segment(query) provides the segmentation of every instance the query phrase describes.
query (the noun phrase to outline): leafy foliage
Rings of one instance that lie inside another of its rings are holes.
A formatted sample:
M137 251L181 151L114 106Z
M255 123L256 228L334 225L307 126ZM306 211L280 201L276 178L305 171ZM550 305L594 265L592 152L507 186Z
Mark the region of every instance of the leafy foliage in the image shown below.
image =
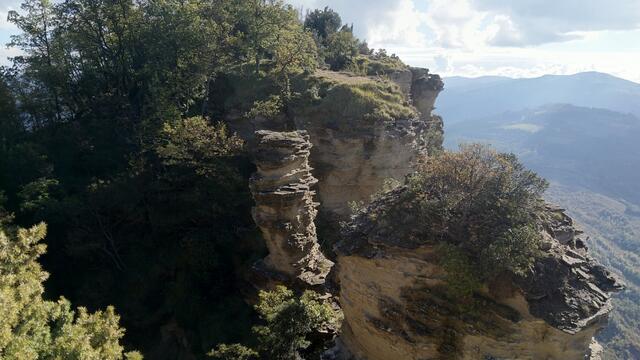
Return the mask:
M388 55L384 49L380 49L376 52L371 54L359 55L353 58L348 68L349 71L357 74L373 76L381 76L395 71L407 69L407 66L394 54Z
M242 150L243 142L237 136L229 134L225 124L219 123L212 126L202 117L193 117L179 120L175 123L165 123L161 135L163 140L156 150L159 157L163 160L163 164L169 166L181 166L194 169L198 175L215 175L217 165L218 159L235 155Z
M354 36L353 31L353 26L342 25L342 21L338 13L326 6L323 10L317 9L307 14L305 18L304 26L312 31L315 37L318 46L320 57L324 60L331 70L337 71L348 69L351 65L357 54L369 55L369 50L366 44Z
M462 295L469 295L482 283L505 271L521 276L530 268L538 253L538 244L540 237L536 223L540 209L541 195L547 186L547 182L522 166L513 154L502 154L481 145L465 145L457 152L445 152L438 156L427 158L415 174L407 179L408 190L401 208L389 209L387 216L400 216L397 212L414 211L422 218L421 223L428 224L418 230L423 240L441 244L439 248L443 266L447 271L450 288Z
M259 295L259 303L254 307L265 324L252 328L257 337L259 344L258 348L261 359L301 359L300 351L307 349L312 344L308 337L310 333L338 327L341 320L341 313L332 308L318 293L311 291L306 291L298 298L292 291L283 286L278 286L272 291L261 291ZM217 359L236 360L251 359L257 357L258 353L239 344L229 345L221 344L209 354Z
M338 17L328 13L326 43L319 41L290 5L274 0L160 0L154 1L24 0L20 10L9 13L9 19L20 31L9 44L20 50L11 67L0 70L0 223L25 226L42 221L47 222L49 251L42 259L43 266L54 275L47 283L47 294L67 296L75 303L94 310L114 303L127 329L126 341L153 358L201 357L215 343L247 341L254 314L242 299L243 275L249 265L265 251L250 215L252 203L247 180L254 169L238 138L219 122L239 108L239 116L275 117L291 113L291 106L302 98L300 84L316 84L312 73L327 54L345 60L367 47L353 37L351 28L335 24ZM361 101L352 114L374 120L413 115L413 109L402 102L403 96L385 81L348 88L327 89L327 102L352 94ZM85 326L112 318L107 311L86 316ZM338 115L340 110L314 97L312 104ZM235 87L224 87L224 80L250 75ZM77 322L84 315L79 311L73 313Z
M317 9L307 14L304 23L305 28L310 29L316 36L324 41L332 34L336 33L342 25L342 20L339 14L333 10L327 7L326 6L323 10Z
M304 30L302 25L298 20L296 12L291 5L286 5L280 0L273 1L257 0L235 1L234 3L237 14L238 26L243 29L243 35L239 38L243 48L247 50L247 56L253 59L256 74L259 74L261 61L266 58L272 57L276 64L276 71L281 75L286 75L288 71L294 71L304 68L314 68L316 63L315 58L316 54L315 45L310 34Z
M353 59L358 53L358 39L354 37L353 33L349 30L343 30L341 31L330 34L326 40L325 60L332 70L339 70L346 69Z
M104 311L89 312L83 307L73 310L68 300L61 298L56 302L43 300L44 289L42 283L49 277L37 261L40 256L45 253L46 246L40 243L47 233L44 223L28 229L6 230L0 228L0 305L0 357L7 360L20 359L63 359L80 360L93 359L97 360L142 359L139 353L135 352L124 354L120 341L125 332L119 325L119 318L111 306Z
M216 359L225 360L250 360L258 358L258 353L252 349L239 344L234 344L230 345L224 344L219 344L216 349L209 352L208 355Z

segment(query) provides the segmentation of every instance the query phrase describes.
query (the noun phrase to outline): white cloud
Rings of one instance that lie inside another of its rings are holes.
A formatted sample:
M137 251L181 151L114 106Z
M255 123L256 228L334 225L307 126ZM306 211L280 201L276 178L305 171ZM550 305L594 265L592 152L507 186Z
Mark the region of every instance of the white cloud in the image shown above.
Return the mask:
M4 46L0 46L0 66L5 66L10 65L10 63L9 58L21 55L22 52L18 49L14 48L8 48Z
M478 76L483 75L502 75L514 77L529 77L547 74L566 74L593 70L606 72L640 82L640 46L634 45L640 35L640 19L640 0L518 0L354 0L350 1L328 0L291 0L310 8L320 8L328 6L339 12L346 23L353 23L357 35L368 40L372 46L387 48L390 53L396 53L409 64L428 67L444 75Z
M327 6L338 12L341 16L344 23L354 24L354 32L360 37L367 40L372 47L382 47L390 44L410 46L422 45L425 41L425 35L419 28L424 22L424 14L416 9L414 0L353 0L349 1L331 0L289 0L297 9L301 6L307 9L323 8Z

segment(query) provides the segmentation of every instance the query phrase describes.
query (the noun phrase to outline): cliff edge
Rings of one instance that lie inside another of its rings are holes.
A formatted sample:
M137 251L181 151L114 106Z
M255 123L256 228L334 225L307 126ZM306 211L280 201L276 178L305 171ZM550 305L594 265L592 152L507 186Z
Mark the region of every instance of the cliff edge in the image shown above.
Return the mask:
M452 294L437 242L425 241L420 231L424 220L408 212L402 221L387 222L380 215L405 200L406 187L401 187L375 201L352 220L337 247L341 305L345 318L342 340L355 359L393 359L599 359L598 346L593 339L597 331L602 328L611 309L610 295L622 286L610 273L589 256L580 232L562 209L546 204L537 226L542 238L539 247L541 253L529 271L523 277L504 273L473 293L471 300L463 300Z

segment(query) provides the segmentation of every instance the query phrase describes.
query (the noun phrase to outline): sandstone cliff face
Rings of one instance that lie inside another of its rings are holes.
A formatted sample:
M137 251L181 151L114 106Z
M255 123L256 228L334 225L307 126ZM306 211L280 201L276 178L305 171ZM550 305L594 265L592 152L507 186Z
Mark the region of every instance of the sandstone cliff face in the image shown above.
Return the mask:
M611 308L610 293L621 288L615 279L589 256L580 232L562 210L549 206L539 224L543 239L540 249L543 253L527 277L505 276L483 288L474 298L475 308L466 308L448 291L445 271L439 264L436 244L422 243L412 229L418 219L411 213L391 225L376 217L376 213L400 198L402 187L371 204L365 213L353 218L342 240L335 249L338 256L335 272L340 288L338 295L345 319L341 335L342 351L335 351L333 357L369 360L408 359L597 359L599 347L592 338L602 326ZM376 79L335 74L317 83L308 83L312 100L297 107L295 103L286 114L270 118L258 116L248 120L238 117L229 122L230 128L248 141L254 154L257 171L250 184L256 203L253 215L264 236L269 252L265 262L267 269L284 275L280 282L296 280L307 286L323 285L332 264L319 250L314 222L318 208L339 219L348 219L350 201L368 202L388 178L401 180L414 169L415 161L440 149L442 142L442 118L432 114L436 97L443 87L441 79L424 69L410 68L387 75L399 88L391 88L370 106L367 92ZM369 117L379 112L386 113L387 95L409 110L406 116ZM355 107L371 106L365 118ZM314 187L318 192L319 204L314 202Z
M270 119L259 116L247 120L239 117L227 120L231 129L251 144L255 142L254 131L265 130L285 131L306 130L312 144L310 162L319 181L317 189L321 209L332 217L345 218L350 214L349 202L368 202L371 196L381 188L386 179L402 180L412 170L416 160L421 156L442 147L442 118L431 114L437 94L444 88L440 76L428 74L428 70L415 68L389 74L389 78L397 83L400 91L389 87L384 94L373 91L373 95L364 94L358 87L380 87L383 81L375 78L352 76L322 71L304 85L312 88L321 87L320 94L310 102L292 105L289 114ZM385 102L394 102L406 109L407 115L383 119L371 117L371 113L385 112ZM369 97L380 97L372 105ZM359 109L371 107L369 114ZM350 92L343 89L354 88ZM398 97L389 100L392 95Z
M322 208L342 218L350 214L349 203L354 201L368 203L372 195L381 189L386 179L403 180L413 169L415 163L420 157L442 147L442 122L439 116L432 115L433 105L438 94L443 88L443 83L437 75L427 75L427 70L421 69L391 73L390 78L397 83L405 95L407 102L415 106L419 112L416 117L394 119L390 121L362 121L362 119L336 118L334 114L316 113L314 117L305 116L296 116L294 120L297 127L308 131L315 147L311 156L312 165L317 170L313 173L319 180L318 193ZM348 103L344 106L358 106Z
M597 357L593 336L602 327L611 308L610 293L620 286L608 272L588 256L585 246L571 220L559 209L547 207L548 217L542 220L541 228L544 238L541 247L544 254L536 263L533 271L524 278L505 277L486 287L474 300L476 307L467 309L459 307L460 302L448 293L444 270L438 264L438 255L434 244L421 244L412 238L410 213L404 224L387 224L376 220L375 214L391 202L398 200L403 189L399 189L379 201L373 203L367 212L354 219L344 239L337 247L341 305L345 318L342 339L346 347L356 359L380 360L391 359L583 359L587 356ZM404 232L393 231L403 226Z
M318 181L313 177L308 161L311 146L308 135L304 131L284 132L260 131L256 132L256 144L254 155L257 171L251 179L250 186L256 204L253 210L253 218L261 230L269 252L265 262L268 268L286 275L289 280L299 280L308 285L315 285L323 283L333 264L320 251L316 236L314 220L317 212L316 208L318 204L313 201L314 191L310 188Z

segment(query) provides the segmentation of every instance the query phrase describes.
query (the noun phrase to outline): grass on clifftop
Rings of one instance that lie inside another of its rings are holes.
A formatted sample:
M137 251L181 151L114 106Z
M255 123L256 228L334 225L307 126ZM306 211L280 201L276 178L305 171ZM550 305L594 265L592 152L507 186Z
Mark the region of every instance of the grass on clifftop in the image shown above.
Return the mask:
M348 68L351 72L364 75L384 75L396 71L408 69L408 66L401 61L397 56L388 56L385 54L375 54L371 55L359 55L354 58Z
M235 72L217 80L211 95L216 105L212 108L213 115L222 115L228 118L252 117L257 115L259 108L264 108L264 104L272 102L277 103L283 115L307 121L322 121L330 126L342 129L348 129L350 124L361 121L370 122L392 122L399 119L410 119L418 116L416 109L409 102L396 84L383 77L360 76L349 72L337 72L325 70L318 70L312 74L304 73L290 77L290 95L286 94L282 87L276 80L268 76L257 76L250 72ZM217 98L215 94L224 94L225 98Z
M295 116L306 116L310 118L322 117L323 121L328 121L339 126L356 121L380 121L384 122L417 117L417 112L414 107L409 104L397 85L385 79L377 79L343 72L319 71L307 78L300 86L299 95L290 108Z

